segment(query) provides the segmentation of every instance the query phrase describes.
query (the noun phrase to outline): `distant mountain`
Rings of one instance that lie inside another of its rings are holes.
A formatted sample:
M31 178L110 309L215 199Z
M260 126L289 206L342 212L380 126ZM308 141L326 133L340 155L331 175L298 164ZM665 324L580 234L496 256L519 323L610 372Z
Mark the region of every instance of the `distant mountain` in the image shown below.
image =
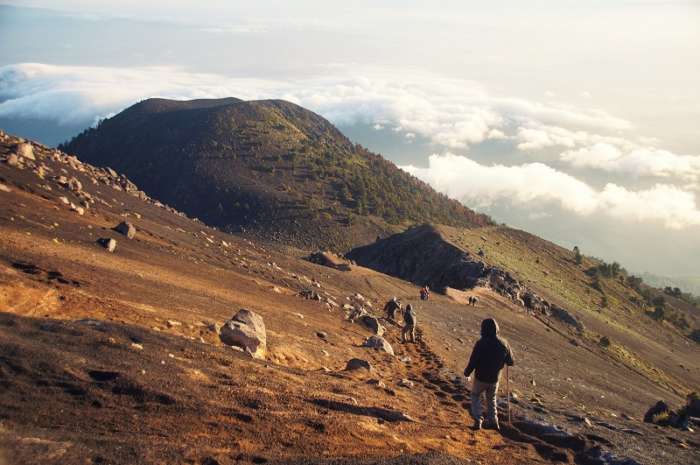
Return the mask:
M403 229L412 224L428 222L463 227L483 226L492 223L488 217L478 214L441 194L380 156L354 144L324 118L295 104L279 100L247 101L227 99L178 101L159 99L145 100L87 130L60 148L64 151L77 154L84 161L113 168L128 175L150 195L210 224L231 231L244 230L249 233L307 248L326 247L344 250Z

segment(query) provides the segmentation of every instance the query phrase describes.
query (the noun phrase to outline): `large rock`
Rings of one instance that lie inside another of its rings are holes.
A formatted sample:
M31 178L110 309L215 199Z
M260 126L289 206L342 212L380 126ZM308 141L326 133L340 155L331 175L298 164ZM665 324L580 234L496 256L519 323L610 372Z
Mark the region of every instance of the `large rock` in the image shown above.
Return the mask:
M136 232L136 228L131 222L123 221L114 228L116 232L118 232L124 235L129 239L134 239Z
M266 354L266 331L263 319L259 314L246 309L241 309L233 317L224 324L220 331L220 339L225 344L241 348L255 358L264 359Z
M392 347L382 336L372 335L364 342L363 347L373 348L390 354L391 355L395 355Z
M371 330L374 334L379 336L383 336L385 330L383 326L379 322L378 318L368 315L362 315L356 320L364 326Z

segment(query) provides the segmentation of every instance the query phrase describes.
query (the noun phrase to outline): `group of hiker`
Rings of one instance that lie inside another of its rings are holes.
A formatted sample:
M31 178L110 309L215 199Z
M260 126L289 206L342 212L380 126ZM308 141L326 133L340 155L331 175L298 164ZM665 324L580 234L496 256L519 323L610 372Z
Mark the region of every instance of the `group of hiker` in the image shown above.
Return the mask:
M395 295L385 306L384 309L387 319L394 324L398 324L397 319L397 313L401 311L404 324L402 327L401 339L404 344L410 337L410 342L416 343L416 337L415 339L417 321L415 312L412 305L408 303L403 309L398 299Z
M478 430L485 428L500 430L497 407L497 396L502 368L514 365L512 350L507 341L499 336L499 326L494 318L486 318L481 323L481 337L475 344L464 372L468 382L472 379L471 400L471 414L474 420L473 429ZM415 336L417 320L412 305L408 303L403 309L398 297L393 297L384 307L387 319L391 322L397 324L396 318L398 312L402 311L403 321L401 339L404 344L410 335L411 342L415 342ZM483 397L486 401L486 419L483 414Z

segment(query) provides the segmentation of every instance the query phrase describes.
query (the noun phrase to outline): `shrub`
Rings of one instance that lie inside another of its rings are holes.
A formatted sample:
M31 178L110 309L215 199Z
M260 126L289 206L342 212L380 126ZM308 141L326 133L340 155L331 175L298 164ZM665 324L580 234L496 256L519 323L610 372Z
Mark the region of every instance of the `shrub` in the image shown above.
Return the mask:
M609 347L611 343L609 338L606 336L602 336L599 341L600 346L605 347L605 348Z

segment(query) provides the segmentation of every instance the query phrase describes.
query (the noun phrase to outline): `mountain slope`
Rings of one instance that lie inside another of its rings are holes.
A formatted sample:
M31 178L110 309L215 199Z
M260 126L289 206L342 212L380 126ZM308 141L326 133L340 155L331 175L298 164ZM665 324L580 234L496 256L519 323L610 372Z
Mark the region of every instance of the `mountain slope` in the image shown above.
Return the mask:
M356 265L346 272L308 262L301 251L288 247L262 243L207 227L146 196L128 179L38 144L25 144L0 132L0 449L0 464L137 463L364 465L547 464L551 463L660 464L696 465L698 441L690 433L643 424L640 415L660 397L678 407L681 397L641 372L626 368L595 342L527 315L500 295L482 287L478 307L466 307L456 299L436 294L428 301L419 301L415 285ZM495 315L515 352L516 364L510 371L513 423L503 423L503 433L469 430L469 388L460 375L477 336L481 319ZM439 228L425 238L445 240L456 248L483 246L486 260L525 272L534 252L545 246L533 237L502 228ZM341 305L362 306L371 314L381 318L381 304L394 294L418 312L420 341L416 344L400 344L400 328L381 319L396 356L362 346L371 331L349 320ZM700 350L665 327L650 326L659 342L651 341L647 331L638 342L657 354L656 366L697 386L700 373L696 362ZM255 360L222 344L216 328L243 307L262 315L267 331L267 360ZM542 250L542 266L562 273L568 283L566 252L551 257ZM343 368L351 357L369 361L373 370L348 371ZM113 229L126 219L138 230L132 240ZM111 254L97 240L115 238L118 247ZM608 451L637 461L614 460ZM552 423L569 432L552 434ZM31 145L31 158L17 154ZM310 290L322 300L307 299Z
M468 227L489 224L489 219L442 195L381 157L353 144L325 119L297 105L279 100L245 102L235 99L180 101L150 99L137 104L76 137L61 148L89 162L113 168L128 175L150 195L210 224L234 231L241 229L268 238L273 238L304 247L332 247L340 249L367 242L413 223L428 222Z

